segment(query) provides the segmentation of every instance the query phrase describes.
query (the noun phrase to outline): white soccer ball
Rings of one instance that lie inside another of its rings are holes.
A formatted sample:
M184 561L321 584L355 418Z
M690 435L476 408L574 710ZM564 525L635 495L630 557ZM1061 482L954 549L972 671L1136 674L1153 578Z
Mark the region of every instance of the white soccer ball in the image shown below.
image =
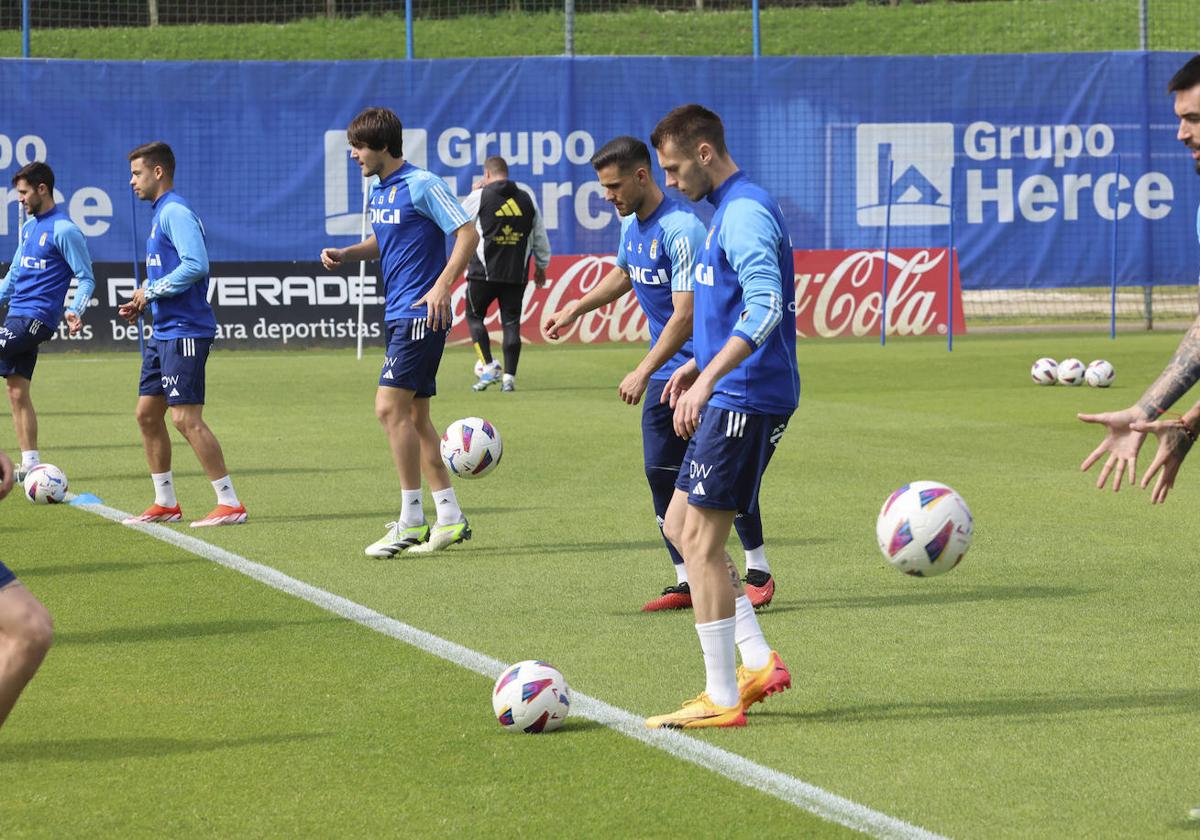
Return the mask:
M1078 359L1072 358L1064 359L1058 366L1057 371L1058 382L1064 385L1077 386L1083 383L1086 369L1085 365Z
M1037 360L1032 367L1031 372L1031 376L1034 382L1040 385L1054 385L1057 381L1058 363L1052 358L1044 357Z
M24 478L23 485L25 496L30 502L40 504L51 504L60 503L64 501L68 488L68 482L65 473L57 467L49 464L40 464L30 469Z
M1100 388L1106 388L1110 386L1115 378L1115 368L1107 361L1098 359L1089 363L1085 371L1085 380L1089 386Z
M562 674L546 662L530 660L516 663L504 671L495 684L492 696L493 708L498 721L506 730L534 734L552 731L559 728L568 716L570 705L569 688Z
M499 433L491 423L478 417L469 417L452 422L442 437L440 446L442 459L449 471L457 477L469 479L479 478L494 470L502 458L503 446Z
M877 520L877 538L880 549L890 564L909 575L927 577L943 574L955 568L972 543L973 521L970 511L962 497L947 485L930 481L915 481L894 491L884 503Z

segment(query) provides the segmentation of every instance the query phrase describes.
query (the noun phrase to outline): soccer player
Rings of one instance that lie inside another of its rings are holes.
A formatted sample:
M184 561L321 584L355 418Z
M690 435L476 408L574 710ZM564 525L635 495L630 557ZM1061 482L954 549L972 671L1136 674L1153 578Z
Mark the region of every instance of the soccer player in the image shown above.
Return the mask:
M690 441L663 527L667 537L681 549L688 571L698 632L706 669L706 689L675 712L646 719L646 727L691 728L745 725L745 708L791 686L790 674L780 657L767 643L724 546L737 511L756 512L762 476L799 400L800 379L797 370L792 247L778 203L740 171L727 151L721 118L701 105L689 104L670 111L650 136L668 183L693 200L707 198L716 209L694 267L694 358L676 370L663 390L674 409L674 429Z
M154 213L147 245L147 284L135 291L130 301L118 307L120 316L133 324L148 306L153 316L153 332L144 345L136 414L155 491L155 502L141 514L125 520L126 524L181 521L182 511L176 496L172 470L172 445L164 417L169 407L174 426L188 442L213 486L217 499L216 507L204 517L191 522L192 528L243 524L248 514L234 489L219 442L203 418L206 362L216 334L216 319L208 301L209 267L203 224L187 202L174 191L175 156L165 142L150 142L129 152L130 184L138 197L153 204Z
M33 677L49 649L53 636L53 627L50 614L4 564L0 561L0 726L2 726L24 688ZM0 450L0 499L7 495L14 485L14 467L7 454Z
M404 160L402 145L402 124L394 112L383 108L367 108L354 118L347 131L352 155L365 177L379 176L368 197L373 234L362 242L346 248L324 248L320 261L329 271L349 262L380 258L384 279L387 346L375 398L375 413L384 427L400 481L402 501L399 519L387 525L387 534L364 549L368 556L388 558L405 551L425 553L439 550L471 538L471 532L440 456L440 436L430 418L430 398L436 394L436 375L452 320L450 305L450 285L462 274L479 241L474 223L439 177ZM427 523L422 502L421 475L431 488L437 519L432 531ZM446 235L453 233L456 239L449 260L445 253Z
M591 159L599 181L623 221L614 268L591 291L552 314L542 328L551 340L580 316L621 297L632 288L649 324L652 345L640 364L621 381L617 394L629 405L636 405L644 397L642 420L644 467L660 531L688 443L673 431L672 409L661 401L663 388L673 372L692 358L693 263L704 242L704 227L687 206L666 196L651 176L650 152L642 140L622 135L605 144ZM756 511L737 517L734 523L747 555L747 591L753 606L765 606L772 600L775 586L765 554L760 513ZM692 601L686 567L677 548L664 538L676 575L676 583L643 607L643 611L692 608Z
M531 253L535 261L535 282L544 285L551 252L543 219L533 199L508 178L508 167L504 157L492 156L484 161L484 176L479 186L466 197L462 206L475 221L480 243L467 268L466 318L483 371L473 389L481 392L499 379L502 392L513 392L522 342L520 331L521 312L528 275L528 263ZM492 301L498 301L503 331L504 370L493 360L490 340L484 321Z
M4 376L17 440L23 456L15 479L20 481L29 470L40 463L37 416L31 397L31 381L38 357L39 345L53 337L64 314L63 305L72 276L79 280L71 306L64 313L71 336L82 330L82 318L95 287L91 260L83 234L53 199L55 176L50 166L37 160L21 167L10 180L29 217L21 230L11 266L0 285L0 303L8 303L8 313L0 334L0 375Z
M1122 410L1097 414L1077 414L1080 420L1105 426L1106 437L1082 462L1081 469L1086 471L1103 456L1108 455L1098 477L1097 487L1102 489L1113 474L1113 490L1118 491L1125 476L1131 485L1135 483L1138 453L1147 433L1154 433L1159 441L1156 455L1141 481L1142 489L1158 474L1150 498L1152 504L1164 502L1173 486L1182 462L1200 432L1200 402L1178 419L1158 419L1200 379L1200 320L1199 316L1184 337L1165 368L1134 405ZM1177 137L1190 151L1196 171L1200 175L1200 55L1196 55L1181 67L1168 83L1168 92L1174 93L1174 110L1179 122ZM1200 216L1198 212L1197 233L1200 237Z

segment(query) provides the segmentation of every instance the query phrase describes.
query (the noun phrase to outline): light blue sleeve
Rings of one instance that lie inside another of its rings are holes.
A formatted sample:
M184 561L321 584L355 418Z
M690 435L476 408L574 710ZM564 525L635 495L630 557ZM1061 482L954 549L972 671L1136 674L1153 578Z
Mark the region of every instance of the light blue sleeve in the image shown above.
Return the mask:
M671 286L672 292L694 292L694 269L696 256L703 248L705 229L699 219L692 213L685 211L675 211L664 216L661 223L664 233L664 246L672 260L672 271Z
M413 203L418 212L433 220L441 228L444 233L449 234L471 221L470 217L454 196L441 178L431 175L413 180L410 188L414 190Z
M626 256L626 236L633 219L635 218L634 214L631 214L622 220L616 257L616 266L628 274L628 262Z
M180 203L169 203L159 215L160 230L169 238L180 258L180 265L170 272L147 287L146 296L147 300L174 296L208 277L209 266L203 228L199 218L189 209Z
M29 219L19 232L17 247L11 264L4 278L0 283L0 305L7 303L13 292L13 282L15 275L15 271L19 266L25 240L27 235L27 229L35 223L35 219Z
M63 256L77 280L76 294L69 310L82 317L90 301L95 288L95 282L90 255L83 234L75 224L68 220L63 219L55 222L53 236L55 246Z
M771 213L759 202L742 197L731 202L726 209L719 233L719 242L742 287L744 308L734 332L757 349L783 318L782 281L777 256L783 234Z

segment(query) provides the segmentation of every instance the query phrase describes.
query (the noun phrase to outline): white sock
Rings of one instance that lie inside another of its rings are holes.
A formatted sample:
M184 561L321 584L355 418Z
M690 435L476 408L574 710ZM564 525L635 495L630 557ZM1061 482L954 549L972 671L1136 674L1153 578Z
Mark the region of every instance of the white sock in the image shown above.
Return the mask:
M756 670L766 666L770 660L771 650L762 633L755 611L748 598L744 595L736 599L735 604L736 611L734 619L736 623L735 640L744 665L747 669Z
M218 504L233 507L239 506L238 498L232 484L231 478L227 475L224 477L212 482L213 488L217 495Z
M456 497L453 487L449 487L443 490L433 491L432 495L436 508L438 525L443 525L457 524L465 519Z
M510 384L515 382L515 375L504 373L502 377L502 382Z
M761 571L770 575L770 568L765 553L765 545L760 545L757 548L745 551L746 565L747 571L752 569Z
M406 528L425 524L425 517L422 498L422 489L413 490L402 490L402 506L399 520L402 526Z
M739 703L739 695L736 676L735 617L695 625L699 637L704 657L706 673L706 692L714 704L729 707Z
M680 563L678 564L673 564L677 580L677 585L689 582L685 563Z
M165 507L172 508L178 505L171 470L161 473L152 473L151 477L155 488L155 504Z
M38 450L22 450L22 466L27 469L40 464L40 456Z

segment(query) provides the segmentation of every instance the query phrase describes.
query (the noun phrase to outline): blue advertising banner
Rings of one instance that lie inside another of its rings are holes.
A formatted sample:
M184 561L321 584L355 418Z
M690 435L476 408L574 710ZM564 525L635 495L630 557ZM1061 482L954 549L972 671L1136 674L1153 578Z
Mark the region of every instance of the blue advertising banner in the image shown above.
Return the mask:
M368 104L392 107L405 123L405 157L443 176L457 195L466 196L486 156L502 154L542 208L553 248L559 254L609 253L617 241L619 222L588 162L597 147L620 133L646 138L659 118L677 104L698 101L722 114L733 159L780 200L796 248L880 248L888 222L892 247L946 247L953 228L964 289L1108 285L1114 235L1117 279L1123 284L1195 282L1200 259L1194 223L1200 183L1188 154L1178 143L1167 81L1188 56L1156 52L1011 56L778 58L550 58L361 62L89 62L11 59L0 61L0 172L5 184L22 163L43 158L55 168L62 200L99 261L127 264L147 232L150 208L140 204L131 219L126 153L155 138L171 143L178 157L177 186L206 222L211 259L227 263L312 262L323 246L348 244L359 235L362 180L349 157L344 128ZM0 262L15 249L18 212L15 191L6 190L0 203Z

